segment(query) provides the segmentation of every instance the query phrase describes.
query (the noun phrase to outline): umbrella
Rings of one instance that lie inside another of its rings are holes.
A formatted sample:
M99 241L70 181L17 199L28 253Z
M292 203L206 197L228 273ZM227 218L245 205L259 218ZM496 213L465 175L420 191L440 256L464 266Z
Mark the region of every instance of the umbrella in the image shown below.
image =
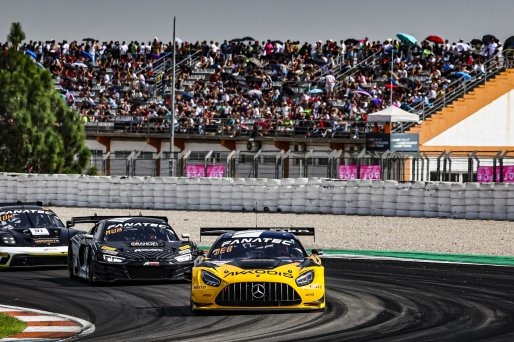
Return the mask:
M79 62L76 62L71 65L77 67L87 68L87 65L83 63Z
M247 57L243 55L238 55L233 58L233 60L237 62L241 62L246 63L247 61Z
M252 95L262 96L262 91L255 89L253 89L249 91L248 90L247 95L253 96Z
M278 43L282 45L285 44L281 41L279 40L276 40L272 41L273 44Z
M36 53L34 53L34 52L30 50L26 50L25 53L26 54L35 59L36 59L37 55L36 57Z
M391 106L381 111L377 112L368 115L367 121L370 122L418 122L420 117L416 114L410 113L395 106Z
M354 45L358 44L359 42L358 40L351 38L347 39L344 42L345 45L351 44Z
M297 91L296 91L292 88L289 86L283 86L282 91L285 95L293 96L297 94Z
M496 40L496 37L495 36L490 34L487 34L483 36L482 41L485 44L489 44L494 40Z
M239 38L235 38L235 39L230 40L230 42L236 42L234 43L240 42L243 40Z
M75 70L76 68L76 67L69 63L64 63L63 66L68 69Z
M470 80L471 78L471 77L468 73L462 72L457 72L454 74L458 77L464 78L466 80Z
M356 90L355 93L362 95L364 95L370 97L372 96L367 92L362 90Z
M194 97L195 96L191 93L183 91L182 93L181 93L183 97L188 97L186 98L193 99Z
M474 38L476 39L472 39L470 43L472 45L481 45L483 44L482 40L478 39Z
M247 36L246 36L242 38L241 37L241 41L255 41L255 39L251 37Z
M258 67L261 68L263 67L262 63L256 58L252 58L254 57L248 59L248 62L253 64Z
M91 60L93 60L93 56L89 53L85 51L83 51L82 54L82 56L89 58Z
M401 42L406 45L414 45L417 43L417 39L414 37L410 35L403 33L397 33L397 35L396 35Z
M444 42L443 38L440 37L435 35L431 35L426 38L427 41L432 42L438 44L443 44Z
M510 49L514 49L514 36L510 36L512 37L506 38L508 39L504 42L503 47L504 50Z
M323 90L321 89L314 88L316 89L311 89L309 92L309 94L316 94L323 93Z
M91 38L84 38L83 41L88 41L92 42L97 41L95 39Z

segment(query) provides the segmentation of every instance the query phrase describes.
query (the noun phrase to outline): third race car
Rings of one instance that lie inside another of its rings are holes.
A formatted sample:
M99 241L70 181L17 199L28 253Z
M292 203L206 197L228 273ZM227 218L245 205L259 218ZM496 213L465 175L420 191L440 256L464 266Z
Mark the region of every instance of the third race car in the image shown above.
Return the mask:
M320 250L313 250L309 256L293 232L299 235L314 235L314 228L278 230L250 230L239 227L239 231L224 232L215 242L206 256L200 256L194 263L191 293L191 307L192 311L209 310L239 310L243 309L256 310L286 309L291 310L323 310L325 306L325 292L324 269L318 256ZM202 235L214 235L205 230Z
M95 223L88 233L75 235L70 244L68 255L68 265L70 278L81 277L92 283L101 281L110 282L121 280L162 280L182 278L190 279L193 261L199 252L196 244L188 241L181 241L173 229L169 225L166 217L135 216L115 217L108 217L93 216L89 217L74 217L67 225L72 226L78 223Z

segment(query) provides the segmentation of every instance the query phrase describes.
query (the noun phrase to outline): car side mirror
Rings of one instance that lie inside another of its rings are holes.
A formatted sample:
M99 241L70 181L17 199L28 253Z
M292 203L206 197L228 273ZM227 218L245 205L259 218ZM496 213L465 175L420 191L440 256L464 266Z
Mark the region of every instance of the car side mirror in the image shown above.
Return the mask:
M74 226L72 221L71 220L67 220L66 223L66 228L70 228Z
M190 234L188 233L185 233L181 234L182 239L187 239L187 241L190 241Z
M319 256L323 255L323 250L319 249L312 249L311 252L313 255L317 255Z

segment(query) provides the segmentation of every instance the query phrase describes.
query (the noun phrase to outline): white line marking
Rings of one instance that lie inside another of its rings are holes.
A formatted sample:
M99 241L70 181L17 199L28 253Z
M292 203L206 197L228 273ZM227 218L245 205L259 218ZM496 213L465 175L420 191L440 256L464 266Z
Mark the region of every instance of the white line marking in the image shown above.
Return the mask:
M22 321L27 322L34 322L45 321L43 322L50 321L68 321L68 319L62 318L63 317L41 315L43 316L13 316L16 318Z
M83 329L82 328L81 326L30 326L23 330L23 333L28 332L79 332Z

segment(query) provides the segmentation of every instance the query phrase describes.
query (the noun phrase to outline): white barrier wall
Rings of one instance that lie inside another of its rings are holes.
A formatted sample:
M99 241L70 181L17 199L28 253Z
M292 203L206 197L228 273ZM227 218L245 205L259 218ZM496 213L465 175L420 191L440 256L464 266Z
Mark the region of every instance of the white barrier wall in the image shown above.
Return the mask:
M106 177L100 176L13 174L0 173L0 202L31 201L41 200L45 205L77 207L123 208L234 211L258 211L363 215L426 217L444 217L474 219L514 220L514 184L444 183L427 183L423 182L401 183L394 181L346 181L323 179L246 179L210 178L194 179L167 177Z

